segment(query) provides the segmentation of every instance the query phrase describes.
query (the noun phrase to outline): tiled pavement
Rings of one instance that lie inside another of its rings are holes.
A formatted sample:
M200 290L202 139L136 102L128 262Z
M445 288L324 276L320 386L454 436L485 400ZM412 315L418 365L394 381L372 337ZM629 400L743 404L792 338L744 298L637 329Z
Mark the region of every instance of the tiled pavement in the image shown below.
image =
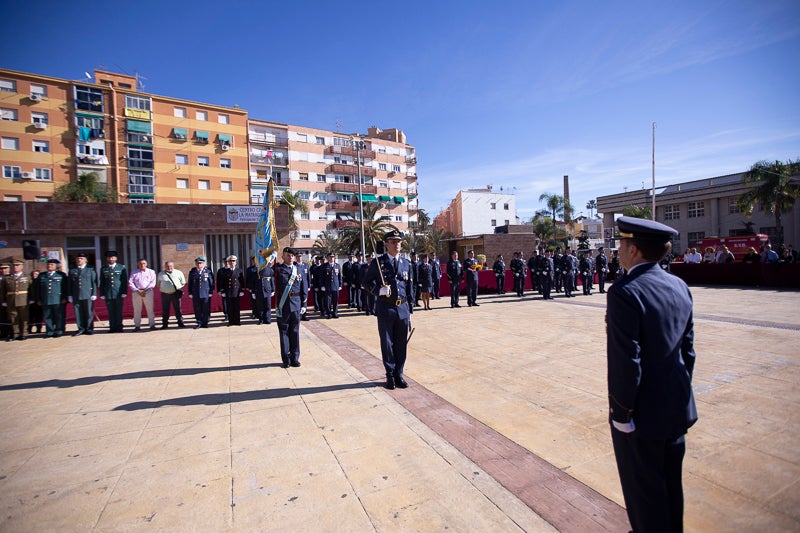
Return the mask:
M604 295L545 302L534 296L480 296L481 307L451 310L445 298L434 302L434 310L414 313L407 377L412 379L410 389L387 391L380 386L382 373L375 318L345 312L340 320L312 320L301 327L302 368L280 369L276 325L224 327L218 315L208 330L177 329L30 340L0 345L0 409L4 412L0 444L0 531L300 531L627 531L606 419ZM701 420L689 432L685 464L686 531L800 531L800 349L800 294L796 291L693 287L698 359L694 382Z

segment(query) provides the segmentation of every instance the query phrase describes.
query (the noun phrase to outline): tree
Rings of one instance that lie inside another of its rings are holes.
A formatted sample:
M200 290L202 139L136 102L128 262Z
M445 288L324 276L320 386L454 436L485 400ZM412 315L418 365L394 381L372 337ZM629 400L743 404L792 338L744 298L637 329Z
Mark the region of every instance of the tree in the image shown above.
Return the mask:
M447 250L445 249L446 243L445 241L454 237L453 233L440 228L429 228L426 234L428 242L428 247L429 253L432 252L438 257L444 254Z
M328 231L322 231L312 246L312 253L319 255L325 255L329 253L333 253L338 255L342 253L342 245L340 237Z
M53 197L55 202L109 203L117 203L117 192L100 181L100 174L96 172L87 172L79 175L77 182L72 182L61 185L55 188Z
M381 240L385 232L397 229L393 224L389 223L390 217L386 215L378 215L380 204L368 203L363 205L361 221L354 221L342 228L339 233L343 249L350 250L359 250L361 247L361 229L363 224L364 230L365 244L364 248L367 253L376 251L376 243Z
M641 206L632 204L628 206L623 209L623 215L636 218L648 219L652 219L652 210L650 206Z
M430 225L430 217L424 209L418 209L418 226L420 232L425 232Z
M562 215L564 223L572 225L572 206L563 196L556 194L544 193L539 196L539 202L544 201L552 218L553 230L553 235L557 240L557 232L556 223L558 215Z
M578 239L579 243L577 247L578 250L589 250L590 248L588 233L586 230L581 230Z
M532 221L534 235L536 236L540 243L549 243L554 235L554 226L549 219L549 215L545 216L537 216Z
M763 210L774 215L775 219L775 233L777 244L783 244L784 234L782 220L782 214L788 211L800 196L800 184L797 180L797 175L800 171L800 159L785 163L778 161L772 162L760 161L751 166L750 170L744 176L744 183L752 184L752 188L740 196L737 203L749 217L757 203Z
M587 210L589 210L590 218L593 218L593 211L597 209L597 202L595 199L591 199L593 200L588 201L586 205Z
M282 203L286 204L288 207L288 214L290 234L290 245L292 247L297 237L298 226L295 217L296 210L303 214L308 214L309 210L305 201L298 195L293 193L288 189L284 191L279 200Z

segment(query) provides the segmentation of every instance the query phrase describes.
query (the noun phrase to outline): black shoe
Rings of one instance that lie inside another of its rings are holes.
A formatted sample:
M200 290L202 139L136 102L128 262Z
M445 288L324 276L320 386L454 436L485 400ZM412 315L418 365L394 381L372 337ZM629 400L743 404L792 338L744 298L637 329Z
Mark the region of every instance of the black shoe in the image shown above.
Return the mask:
M300 367L301 365L302 364L298 361L292 361L290 364L291 367Z
M396 385L399 388L403 389L408 388L408 383L401 377L397 377L393 379L395 379Z
M456 308L460 308L462 307L458 304L455 304L454 307Z
M386 388L390 390L394 390L396 387L395 383L395 379L392 377L387 377L386 382Z
M72 335L73 337L82 335L85 332L81 331L79 331L77 332Z
M169 327L167 326L169 325L165 324L161 326L161 329L166 329Z
M93 335L94 332L91 330L86 330L84 333L87 335Z
M184 328L187 326L183 323L179 323L178 326L180 328Z
M288 362L283 362L281 365L282 368L286 369L290 366Z
M136 326L135 328L134 326L134 331L139 331L142 329L138 326Z
M479 304L475 303L471 304L474 306L479 306Z

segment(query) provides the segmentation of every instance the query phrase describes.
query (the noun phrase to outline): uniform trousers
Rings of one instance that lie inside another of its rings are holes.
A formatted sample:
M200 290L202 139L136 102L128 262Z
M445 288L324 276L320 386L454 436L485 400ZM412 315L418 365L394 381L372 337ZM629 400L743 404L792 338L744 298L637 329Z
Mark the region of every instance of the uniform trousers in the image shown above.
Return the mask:
M451 298L451 307L459 305L460 289L460 282L450 282Z
M552 284L552 279L549 275L545 275L541 276L540 282L541 292L545 300L551 298Z
M504 293L505 277L505 275L498 275L500 276L496 276L497 288L497 293L500 294Z
M682 486L682 463L685 452L685 436L669 440L654 440L638 438L634 433L624 433L612 427L612 440L627 512L634 533L679 533L683 531L684 500Z
M74 311L78 332L81 333L88 331L93 331L94 307L94 302L90 299L82 299L75 301L73 301Z
M65 312L65 306L59 303L59 304L48 305L44 304L43 309L45 323L46 333L47 337L60 336L63 334L63 323Z
M203 327L207 327L210 319L210 297L193 297L192 301L196 324Z
M382 297L376 305L380 307L377 311L377 320L381 346L382 358L387 378L402 378L407 355L407 345L410 319L401 317L393 301L386 303ZM400 305L406 305L405 301Z
M28 314L28 305L22 306L7 306L7 312L12 331L12 335L14 335L18 338L24 338L27 332Z
M283 311L281 316L276 319L278 327L282 362L287 365L294 362L299 362L300 353L299 338L299 334L300 310L296 311Z
M514 290L518 296L524 296L524 288L525 278L524 274L515 274L514 279Z
M223 300L226 301L227 313L227 317L229 325L241 325L240 314L240 300L238 294L235 296L229 296L223 297Z
M434 277L433 282L433 288L432 297L439 299L440 295L440 278L436 277Z
M598 279L599 291L602 293L606 292L605 291L605 283L607 274L606 273L602 271L598 271Z
M124 300L121 296L116 298L106 298L105 301L109 317L109 328L110 332L119 332L123 331L123 304Z
M478 281L474 278L468 277L466 285L467 297L467 303L471 306L477 304Z
M133 303L134 324L137 328L141 326L142 313L143 304L146 310L150 328L155 326L153 290L146 290L144 297L135 291L132 293Z

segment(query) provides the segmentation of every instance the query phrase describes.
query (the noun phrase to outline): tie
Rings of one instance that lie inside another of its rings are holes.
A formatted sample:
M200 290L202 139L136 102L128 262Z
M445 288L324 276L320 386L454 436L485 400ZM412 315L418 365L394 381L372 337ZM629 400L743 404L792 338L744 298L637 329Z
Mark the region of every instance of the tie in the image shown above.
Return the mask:
M393 267L396 273L397 271L398 273L398 262L397 258L393 258Z

